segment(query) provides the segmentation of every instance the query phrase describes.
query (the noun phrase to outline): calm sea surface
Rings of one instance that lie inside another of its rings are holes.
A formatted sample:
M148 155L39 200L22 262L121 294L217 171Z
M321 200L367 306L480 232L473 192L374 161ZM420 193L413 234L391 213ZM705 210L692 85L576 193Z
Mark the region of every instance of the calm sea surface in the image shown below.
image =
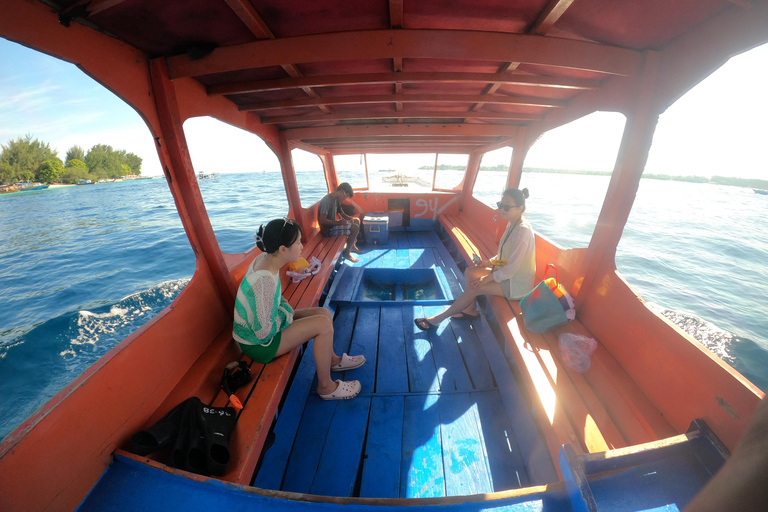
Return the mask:
M0 437L4 436L108 350L172 302L194 272L195 260L164 178L0 195ZM768 250L768 197L757 195L751 189L643 179L617 255L618 270L643 298L763 389L768 388L768 265L764 257ZM257 225L287 213L287 203L280 175L276 173L224 174L219 179L199 182L221 249L235 254L251 248ZM535 230L565 247L585 247L590 239L608 183L609 177L526 173L520 186L529 187L528 217ZM303 204L316 202L326 190L322 173L298 173ZM503 185L504 173L481 173L476 194L488 204L494 204ZM459 175L446 172L440 179L451 186ZM372 185L379 179L372 173Z

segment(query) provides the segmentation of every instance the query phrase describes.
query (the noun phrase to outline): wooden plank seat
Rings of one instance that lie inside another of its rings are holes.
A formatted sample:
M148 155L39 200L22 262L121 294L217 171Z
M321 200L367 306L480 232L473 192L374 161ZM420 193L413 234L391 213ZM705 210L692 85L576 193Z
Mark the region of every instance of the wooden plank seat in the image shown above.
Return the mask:
M272 422L299 354L298 348L274 360L266 365L254 362L244 355L232 338L231 322L216 338L188 371L145 424L144 428L150 426L176 405L191 396L197 396L204 403L218 407L227 406L228 396L219 388L224 369L232 361L245 360L250 366L252 381L239 389L235 393L245 407L238 415L237 424L230 442L230 461L227 472L221 479L235 483L249 485ZM294 309L312 307L317 305L327 282L344 248L346 237L324 237L318 232L305 244L302 254L308 261L311 256L317 257L322 263L320 272L295 284L282 271L281 280L284 296ZM238 265L240 270L233 273L238 287L248 265ZM147 457L154 460L167 461L167 454L153 454Z
M552 458L556 461L562 444L570 443L580 453L592 453L653 441L678 434L606 348L598 340L598 347L591 357L591 368L583 374L573 371L563 363L558 346L558 335L568 332L596 338L578 319L544 334L537 334L525 329L518 301L509 301L502 297L488 297L488 304L492 310L518 367L520 376L528 389ZM439 221L454 243L461 257L470 265L475 254L484 259L494 256L498 247L496 242L478 231L470 221L456 215L440 215ZM544 265L538 264L539 270L543 270Z

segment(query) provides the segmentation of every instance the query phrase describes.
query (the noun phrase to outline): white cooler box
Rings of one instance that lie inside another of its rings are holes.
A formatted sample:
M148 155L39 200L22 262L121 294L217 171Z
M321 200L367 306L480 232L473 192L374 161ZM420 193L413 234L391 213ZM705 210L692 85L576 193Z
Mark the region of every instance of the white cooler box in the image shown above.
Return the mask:
M389 214L385 212L370 212L363 217L363 227L365 235L365 239L366 243L377 245L387 244L388 240L388 236Z

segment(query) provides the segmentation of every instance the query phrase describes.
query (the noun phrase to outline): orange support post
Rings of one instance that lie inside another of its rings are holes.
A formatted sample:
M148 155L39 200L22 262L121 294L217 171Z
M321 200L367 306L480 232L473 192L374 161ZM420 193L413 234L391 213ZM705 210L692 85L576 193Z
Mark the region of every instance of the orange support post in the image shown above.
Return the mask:
M212 274L222 301L228 311L234 312L234 284L223 257L210 222L194 172L181 122L174 86L169 79L165 59L154 59L150 64L152 84L155 96L161 134L157 142L164 150L159 155L170 178L178 188L170 187L177 202L189 218L183 224L197 256L202 258ZM200 252L195 245L195 240L199 244Z
M482 155L476 150L472 150L469 155L467 166L467 171L465 175L464 181L459 200L459 211L463 210L468 200L472 196L472 192L479 170L480 163Z
M519 188L523 165L525 158L526 158L529 147L526 143L526 127L519 127L516 142L513 146L513 150L506 187L507 188Z
M654 52L646 52L643 69L638 79L636 101L632 112L627 113L627 120L617 160L600 214L586 256L587 268L578 295L582 297L582 301L577 300L577 307L595 290L604 275L615 270L615 254L634 201L641 176L645 166L660 111L658 104L653 101L659 66L659 55Z
M308 234L310 233L311 223L307 221L304 209L302 208L295 173L292 162L290 147L284 133L280 132L280 150L279 159L289 207L289 217L293 218L298 222L303 234L302 238L306 241Z

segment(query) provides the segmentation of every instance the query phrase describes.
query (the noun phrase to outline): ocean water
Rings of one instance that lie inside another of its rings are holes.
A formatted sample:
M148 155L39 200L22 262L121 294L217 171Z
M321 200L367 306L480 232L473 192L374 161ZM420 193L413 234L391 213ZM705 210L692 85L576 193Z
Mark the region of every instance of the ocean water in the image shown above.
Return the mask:
M107 351L171 303L191 277L196 263L164 178L0 195L0 437L3 437ZM768 268L764 256L768 250L768 225L764 222L768 199L744 188L643 180L616 260L621 274L652 307L663 313L759 386L768 389ZM281 176L277 173L222 174L219 179L199 182L221 248L236 254L250 248L258 225L288 212ZM535 230L565 247L587 246L608 184L608 177L524 173L522 185L531 189L526 211ZM324 176L319 172L297 172L304 204L316 201L325 193ZM501 173L482 173L475 194L489 205L498 200L505 176ZM453 185L457 178L447 171L440 179Z

